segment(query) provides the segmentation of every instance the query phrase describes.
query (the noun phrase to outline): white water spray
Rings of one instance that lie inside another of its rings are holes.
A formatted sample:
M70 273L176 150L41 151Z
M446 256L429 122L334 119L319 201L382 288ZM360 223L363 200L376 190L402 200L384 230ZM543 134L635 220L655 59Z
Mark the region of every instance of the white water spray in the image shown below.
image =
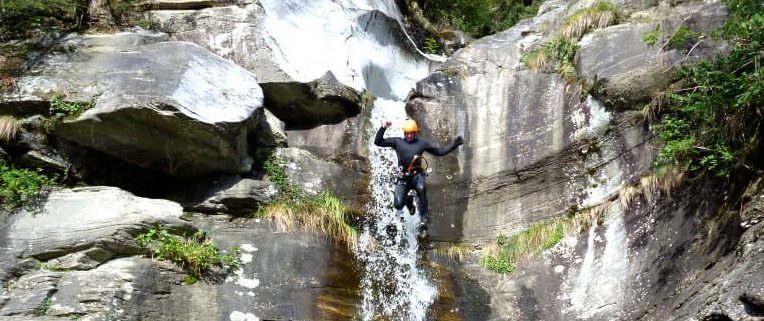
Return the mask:
M418 212L414 215L395 210L392 205L392 193L397 161L395 153L390 148L379 148L369 141L369 154L372 170L370 185L372 194L372 200L368 207L373 222L365 227L359 238L357 255L363 267L364 273L361 284L363 295L363 320L367 321L380 319L420 321L426 319L428 307L434 300L437 294L435 286L428 279L423 269L419 265L417 231L419 219ZM371 116L373 124L380 124L382 120L392 120L397 126L390 127L386 133L401 136L402 132L399 126L405 118L403 102L381 100L376 103ZM376 131L380 126L374 126L371 130Z

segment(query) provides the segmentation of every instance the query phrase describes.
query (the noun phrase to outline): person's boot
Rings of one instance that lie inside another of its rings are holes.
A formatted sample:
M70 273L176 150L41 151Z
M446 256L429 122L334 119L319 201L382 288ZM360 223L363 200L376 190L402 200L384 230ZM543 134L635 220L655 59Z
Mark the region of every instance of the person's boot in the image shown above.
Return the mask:
M412 215L414 214L416 209L414 205L414 199L413 195L407 195L406 202L406 207L408 210L410 215Z
M429 221L429 217L423 216L422 219L419 224L418 228L419 232L419 236L420 238L424 238L427 236Z

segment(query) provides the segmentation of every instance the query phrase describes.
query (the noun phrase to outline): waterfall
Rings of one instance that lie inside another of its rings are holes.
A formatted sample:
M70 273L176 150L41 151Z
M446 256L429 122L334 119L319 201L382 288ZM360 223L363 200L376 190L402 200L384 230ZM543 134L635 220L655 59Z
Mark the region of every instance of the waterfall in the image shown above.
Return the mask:
M269 36L267 42L279 65L290 77L302 81L309 81L319 77L328 70L341 82L358 90L366 90L376 98L371 114L368 146L371 169L370 190L373 198L368 205L370 222L360 233L356 254L362 267L361 287L362 299L362 320L404 320L419 321L427 319L427 309L436 298L436 288L420 265L416 227L420 216L398 213L392 208L392 192L397 160L393 150L373 146L373 137L382 120L393 120L393 126L387 131L388 135L403 136L400 126L406 115L403 101L416 82L426 77L429 72L430 62L422 53L413 50L408 38L400 36L400 14L394 0L375 1L353 0L259 0L266 14L264 25Z
M414 215L395 210L392 205L392 192L397 162L395 153L390 149L377 147L370 141L369 156L372 167L370 185L372 196L368 209L373 221L364 228L359 237L357 255L363 267L362 289L363 299L362 317L364 321L376 320L380 317L385 317L390 320L407 320L416 321L425 320L428 307L436 298L436 289L419 265L418 255L417 224L419 220L418 212ZM377 124L386 119L400 125L405 118L403 102L382 100L376 103L371 116L373 124ZM393 126L387 132L393 135L403 135L400 127ZM370 129L376 131L378 125Z

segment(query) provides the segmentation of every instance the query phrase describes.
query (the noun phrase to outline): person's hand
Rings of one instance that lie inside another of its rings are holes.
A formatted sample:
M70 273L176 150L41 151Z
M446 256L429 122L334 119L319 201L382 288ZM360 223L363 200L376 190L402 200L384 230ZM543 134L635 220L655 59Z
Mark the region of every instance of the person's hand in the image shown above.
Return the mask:
M464 141L462 136L458 136L455 141L455 145L458 146L462 145L464 142Z
M391 126L392 124L393 123L389 120L383 120L381 124L382 128L387 128Z

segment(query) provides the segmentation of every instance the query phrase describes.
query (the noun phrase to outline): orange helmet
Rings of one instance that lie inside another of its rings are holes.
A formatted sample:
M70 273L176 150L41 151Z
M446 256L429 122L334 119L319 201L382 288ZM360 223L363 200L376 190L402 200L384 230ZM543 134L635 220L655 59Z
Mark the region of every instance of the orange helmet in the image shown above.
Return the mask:
M402 128L404 132L417 132L418 130L417 123L412 119L408 119L404 121Z

